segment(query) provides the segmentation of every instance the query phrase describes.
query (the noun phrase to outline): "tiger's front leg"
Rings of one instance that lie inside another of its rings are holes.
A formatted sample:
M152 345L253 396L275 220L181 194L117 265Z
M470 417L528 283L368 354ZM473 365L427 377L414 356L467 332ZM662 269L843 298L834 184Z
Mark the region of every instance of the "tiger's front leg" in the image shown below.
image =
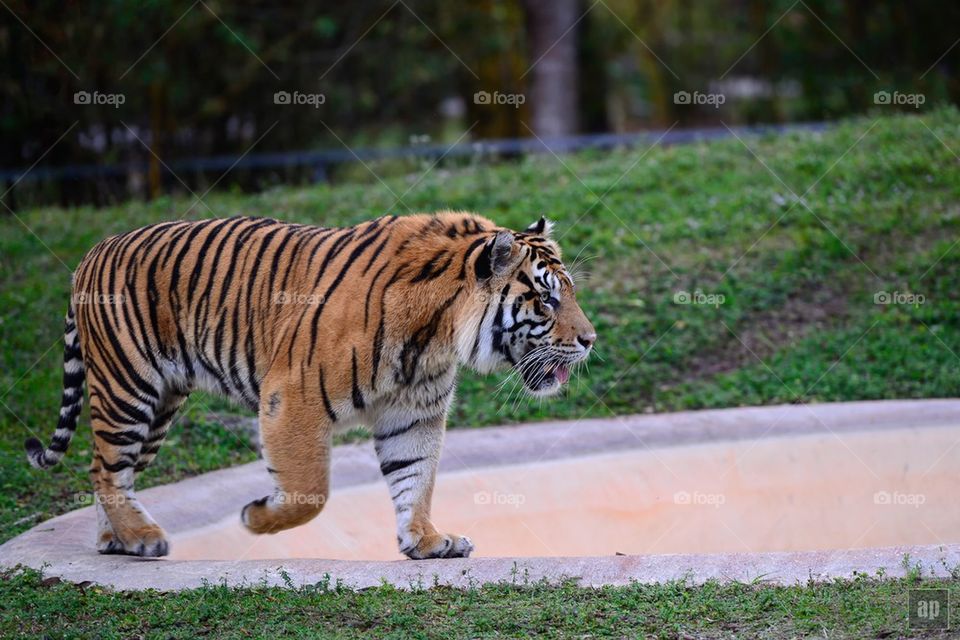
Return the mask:
M412 559L468 557L474 548L470 538L463 536L439 533L430 519L431 502L437 467L444 437L446 415L414 420L400 420L395 417L378 421L374 429L375 448L380 462L380 467L389 488L396 512L398 543L401 552Z
M319 514L325 505L329 494L330 459L333 428L328 416L315 410L321 400L309 394L304 394L299 380L289 380L282 370L279 374L269 376L264 380L259 418L264 457L275 484L273 493L247 504L241 512L241 520L248 530L256 534L274 533L304 524Z

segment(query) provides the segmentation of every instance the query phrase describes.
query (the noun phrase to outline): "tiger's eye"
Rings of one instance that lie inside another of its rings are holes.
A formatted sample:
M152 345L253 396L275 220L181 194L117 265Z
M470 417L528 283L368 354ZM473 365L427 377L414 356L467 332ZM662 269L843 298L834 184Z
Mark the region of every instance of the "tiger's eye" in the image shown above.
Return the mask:
M541 301L545 303L549 303L552 297L551 293L547 291L545 291L540 294Z

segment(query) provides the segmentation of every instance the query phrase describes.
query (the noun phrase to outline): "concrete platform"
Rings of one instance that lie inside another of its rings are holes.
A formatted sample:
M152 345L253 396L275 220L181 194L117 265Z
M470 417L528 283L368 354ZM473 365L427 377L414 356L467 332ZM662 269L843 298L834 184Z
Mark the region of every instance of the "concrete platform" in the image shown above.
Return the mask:
M484 583L574 579L586 586L679 580L764 581L786 584L884 571L887 576L905 575L905 555L927 575L946 575L960 564L960 531L946 511L927 503L921 513L948 519L925 533L917 526L919 544L871 545L869 535L838 549L768 551L753 541L745 546L758 552L614 554L555 557L489 557L427 561L341 560L310 558L244 559L243 548L230 559L177 559L178 545L239 518L239 510L247 501L268 493L272 484L260 461L140 492L142 501L173 538L174 559L147 560L116 556L100 556L94 551L95 517L92 507L74 511L41 524L0 547L0 566L28 565L73 582L89 581L122 589L185 589L211 583L285 585L281 572L296 586L328 579L355 588L373 587L385 581L403 588L441 584L463 587ZM668 472L681 484L710 476L711 446L734 452L724 468L742 474L747 458L770 462L772 452L800 452L799 443L820 439L816 454L829 467L843 467L848 478L883 476L892 494L933 496L957 474L960 457L960 409L959 400L922 400L800 405L678 413L453 431L448 434L437 489L468 473L481 478L532 465L541 470L551 468L550 460L566 464L635 452L654 467L669 459L678 467ZM339 493L357 495L383 485L370 443L335 448L332 502ZM870 466L887 459L895 470L906 465L910 443L926 445L924 469L913 469L911 479L928 484L903 488ZM707 520L699 520L691 510L692 538L720 538ZM860 447L896 436L896 446L870 458ZM849 481L835 485L836 495L851 491ZM474 496L463 495L466 512L476 505ZM433 518L443 524L444 512L438 505ZM518 553L531 553L530 547L517 544ZM326 511L303 530L330 515ZM479 551L485 539L473 535ZM392 522L384 539L393 540ZM587 532L592 521L584 517ZM590 476L579 480L589 486Z

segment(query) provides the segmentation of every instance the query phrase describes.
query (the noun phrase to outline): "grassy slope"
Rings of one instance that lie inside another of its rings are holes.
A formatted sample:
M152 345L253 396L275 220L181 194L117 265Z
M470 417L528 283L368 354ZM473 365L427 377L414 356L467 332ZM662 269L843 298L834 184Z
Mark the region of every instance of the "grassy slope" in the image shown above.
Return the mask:
M954 274L958 265L960 167L948 147L960 151L960 113L950 108L921 116L855 120L825 134L745 139L752 152L736 140L664 149L533 157L517 164L431 172L419 183L416 176L352 184L276 190L254 196L214 193L188 215L192 217L241 213L328 224L356 222L382 213L447 208L476 210L507 226L525 226L543 211L557 222L558 235L569 256L590 256L580 298L599 331L599 356L561 399L540 403L495 391L499 378L465 374L452 421L456 427L548 418L784 402L958 395L960 336ZM46 474L28 469L22 457L22 439L32 433L48 439L54 425L60 386L60 336L70 268L103 236L149 222L183 216L190 200L164 199L103 209L40 209L19 214L39 239L10 217L0 221L0 479L0 541L76 504L75 493L89 490L84 472L90 453L89 433L82 427L63 465ZM204 423L202 416L223 404L203 396L193 398L185 420L141 482L142 487L253 458L250 446L217 424ZM927 298L922 305L874 305L872 296L879 290L918 292ZM700 290L726 297L719 306L674 304L675 292ZM790 192L805 194L801 205Z

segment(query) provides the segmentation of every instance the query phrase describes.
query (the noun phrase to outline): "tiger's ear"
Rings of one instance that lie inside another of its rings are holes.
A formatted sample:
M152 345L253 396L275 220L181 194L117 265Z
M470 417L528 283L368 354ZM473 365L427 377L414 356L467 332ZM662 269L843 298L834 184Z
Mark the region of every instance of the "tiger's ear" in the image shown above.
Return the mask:
M520 256L512 232L508 231L499 231L493 240L487 243L476 262L476 272L478 279L483 280L495 276L500 276L508 272L515 266Z
M545 237L549 237L554 225L543 216L541 216L539 220L526 228L525 232L543 236Z

